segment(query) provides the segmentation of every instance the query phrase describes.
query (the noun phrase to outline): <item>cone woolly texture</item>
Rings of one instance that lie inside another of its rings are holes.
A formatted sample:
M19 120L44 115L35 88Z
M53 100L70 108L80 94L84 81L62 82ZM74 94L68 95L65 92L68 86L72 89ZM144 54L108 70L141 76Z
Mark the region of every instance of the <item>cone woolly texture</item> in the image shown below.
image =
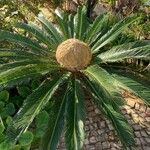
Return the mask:
M63 66L65 68L72 71L79 70L84 68L90 63L92 56L91 51L88 45L85 43L77 39L68 39L60 44L57 48L56 53L56 58L59 64Z

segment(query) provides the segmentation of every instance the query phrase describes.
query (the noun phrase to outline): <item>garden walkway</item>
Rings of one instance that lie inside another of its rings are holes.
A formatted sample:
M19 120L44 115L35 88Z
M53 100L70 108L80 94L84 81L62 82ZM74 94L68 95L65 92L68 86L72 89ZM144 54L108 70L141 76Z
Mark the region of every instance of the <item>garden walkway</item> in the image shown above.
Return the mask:
M110 122L104 118L100 112L99 113L98 109L93 106L90 100L87 100L86 102L87 112L88 110L87 116L88 116L85 123L86 137L84 146L84 150L121 150L123 149L121 144L114 133L114 130ZM135 148L131 147L131 150L135 149L136 150L150 150L150 109L141 102L135 98L128 95L125 95L127 103L122 109L122 111L125 116L128 120L134 131L135 141L136 139L136 144ZM63 137L58 147L58 150L65 150L64 141Z

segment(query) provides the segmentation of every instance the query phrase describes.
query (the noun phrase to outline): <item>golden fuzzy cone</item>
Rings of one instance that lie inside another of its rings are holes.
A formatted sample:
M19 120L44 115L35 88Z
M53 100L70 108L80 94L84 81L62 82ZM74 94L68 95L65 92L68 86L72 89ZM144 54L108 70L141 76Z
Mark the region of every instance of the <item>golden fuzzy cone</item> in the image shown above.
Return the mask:
M60 64L65 68L69 70L79 70L84 68L90 63L92 56L91 51L88 45L85 43L77 39L68 39L60 44L57 48L56 53L56 58L59 64Z

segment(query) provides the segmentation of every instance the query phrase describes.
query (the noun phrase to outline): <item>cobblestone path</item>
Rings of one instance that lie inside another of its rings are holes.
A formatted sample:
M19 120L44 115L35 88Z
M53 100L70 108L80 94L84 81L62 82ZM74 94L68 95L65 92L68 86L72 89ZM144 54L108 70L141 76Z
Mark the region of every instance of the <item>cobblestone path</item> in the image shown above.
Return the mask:
M87 100L86 102L87 116L85 124L86 137L84 145L84 150L122 150L123 148L115 133L113 128L111 124L98 110L98 109L93 106L91 101ZM135 98L130 96L126 96L127 105L125 105L122 109L122 111L129 123L132 127L134 131L135 140L136 142L136 146L129 149L134 150L150 150L150 108L146 106L141 102ZM58 150L65 150L64 142L64 138L62 138L58 147Z

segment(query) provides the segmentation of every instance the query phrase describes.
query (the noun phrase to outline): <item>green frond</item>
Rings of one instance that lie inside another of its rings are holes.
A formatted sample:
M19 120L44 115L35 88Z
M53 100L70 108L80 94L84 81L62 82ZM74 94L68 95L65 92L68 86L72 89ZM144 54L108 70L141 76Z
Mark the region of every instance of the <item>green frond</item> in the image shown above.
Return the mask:
M147 79L143 79L145 78L141 76L143 75L137 75L139 74L133 71L123 69L125 70L118 69L120 70L114 69L113 68L109 70L112 76L117 80L123 84L124 85L116 85L123 90L129 91L131 93L140 98L148 105L150 105L150 83Z
M59 44L61 41L62 43L62 39L63 37L62 36L58 31L54 25L49 21L41 14L39 14L38 18L37 18L40 22L45 30L54 41L55 42Z
M74 36L74 15L70 14L69 13L68 20L69 28L69 32L70 38L73 38Z
M100 60L99 59L100 63L111 62L122 61L127 58L131 58L144 59L150 60L150 42L148 41L136 41L138 42L134 42L121 45L114 47L111 49L105 52L100 54L97 56Z
M93 65L95 66L91 66L87 68L84 72L84 74L88 76L91 79L91 83L93 79L94 80L93 83L94 81L97 85L97 89L99 89L103 96L103 100L107 102L112 104L114 108L118 109L118 104L121 105L119 104L124 104L124 100L121 95L120 91L119 91L117 86L114 83L118 84L118 82L112 77L111 76L107 71L97 65Z
M0 41L7 40L11 42L16 42L18 44L22 44L20 45L24 47L28 47L31 49L29 50L36 54L45 54L46 50L47 52L46 48L43 47L39 45L39 43L33 40L31 40L31 39L21 35L12 33L7 31L4 31L0 30Z
M85 7L81 8L83 7L78 7L77 13L75 17L74 18L74 28L75 36L74 37L78 39L83 40L85 38L85 34L89 25L88 18L86 16L86 8Z
M66 14L64 14L63 18L62 18L58 16L56 17L58 18L56 18L59 25L59 27L62 33L63 33L64 39L62 40L66 40L70 38L69 28L68 19L68 15Z
M57 104L52 105L50 109L50 115L49 122L47 126L47 128L43 137L42 136L41 147L40 145L41 149L42 150L47 150L45 149L49 150L53 149L55 150L57 147L58 142L60 138L61 134L63 130L65 118L66 104L67 101L69 101L67 96L68 92L68 86L67 88L62 90L61 92L62 92L59 96L58 95L55 103ZM58 102L57 99L62 99L58 101L60 102Z
M127 149L127 147L132 146L135 144L133 132L133 129L131 128L123 114L120 113L113 109L113 107L109 105L105 104L98 108L103 111L106 117L111 121L114 128L117 133L118 136L123 146L123 149ZM97 100L97 104L98 102L100 100Z
M32 77L35 77L43 75L57 68L56 66L51 66L53 65L46 63L48 64L42 63L37 63L33 64L35 63L25 62L19 62L21 63L10 64L6 64L8 65L4 64L0 66L5 69L2 69L2 71L0 71L0 89L1 89L11 86L15 85L24 80ZM4 65L5 67L5 68L3 67ZM16 67L14 66L17 65Z
M68 75L67 73L60 78L58 78L52 81L46 80L36 89L34 90L32 94L28 96L26 100L24 102L22 107L15 116L13 120L12 124L9 125L6 135L7 135L7 139L6 139L8 143L16 143L18 139L21 135L23 133L27 130L29 126L32 122L35 117L40 111L47 103L51 98L60 85L61 84L65 82L69 76Z
M32 59L30 58L34 59L41 58L39 57L41 56L37 57L39 55L36 55L28 51L19 49L14 49L0 48L0 59L5 58L9 59L10 60L19 60L28 59Z
M37 26L38 25L32 24L28 24L20 22L18 22L15 26L15 27L23 29L28 32L33 34L37 39L38 41L43 43L47 45L50 49L48 50L50 50L55 47L53 45L55 44L53 40L49 35L48 37L48 34Z
M97 80L92 77L89 78L85 77L84 79L84 83L86 87L88 87L93 97L93 100L95 104L102 113L110 120L111 120L112 124L116 131L120 140L124 146L124 148L126 148L131 145L134 144L134 138L133 133L131 128L128 124L126 120L118 109L119 108L114 107L110 100L112 100L111 97L112 96L108 94L98 82Z
M25 66L31 64L37 64L37 61L29 60L22 60L20 61L15 61L7 63L1 64L0 67L0 73L2 73L10 69L17 68L15 67Z
M73 150L71 149L78 150L82 149L83 144L84 140L84 125L85 115L84 102L84 98L83 91L80 84L78 80L74 79L72 79L70 90L69 89L68 96L67 107L66 114L65 139L66 145L68 150Z
M99 39L94 45L92 48L94 54L95 53L96 53L100 51L100 47L101 48L110 42L112 42L122 31L132 23L136 21L136 20L140 18L136 16L130 16L122 20L117 23L105 34L101 37Z
M101 31L103 28L107 19L108 19L108 14L106 15L107 14L103 14L99 16L98 16L89 28L86 34L86 40L90 45L92 42L94 38L95 41L95 37L98 35L96 34L101 34Z

